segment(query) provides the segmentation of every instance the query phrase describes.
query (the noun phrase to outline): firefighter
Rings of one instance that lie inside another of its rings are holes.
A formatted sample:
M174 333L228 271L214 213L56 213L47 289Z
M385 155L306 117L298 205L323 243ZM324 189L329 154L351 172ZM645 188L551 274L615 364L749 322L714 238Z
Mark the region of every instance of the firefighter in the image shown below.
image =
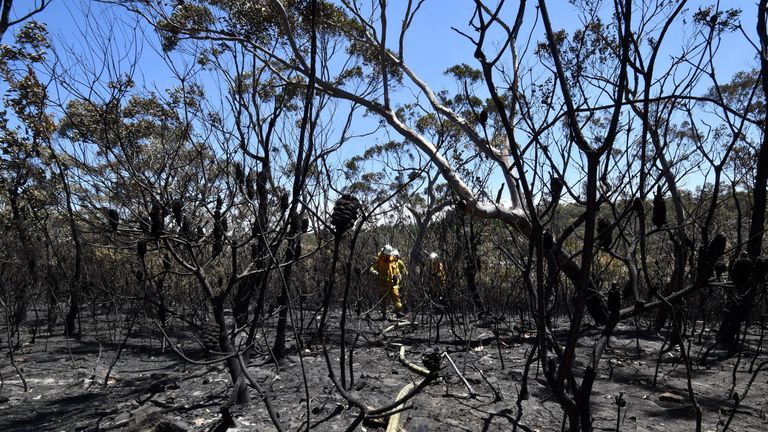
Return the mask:
M370 268L371 272L378 276L378 286L381 297L380 308L381 306L382 317L386 317L388 304L391 300L396 317L400 318L404 316L403 310L403 306L400 294L400 288L403 276L408 273L405 266L399 255L398 251L390 245L386 244L378 254L376 260Z
M447 281L446 276L445 268L437 253L433 252L429 254L430 266L429 279L431 291L430 293L433 298L438 299L442 299Z
M427 269L428 284L429 290L429 296L432 306L433 313L429 315L431 320L435 315L437 318L435 325L436 330L434 343L437 344L440 340L440 325L447 311L447 280L445 268L437 253L433 252L429 254L429 263Z

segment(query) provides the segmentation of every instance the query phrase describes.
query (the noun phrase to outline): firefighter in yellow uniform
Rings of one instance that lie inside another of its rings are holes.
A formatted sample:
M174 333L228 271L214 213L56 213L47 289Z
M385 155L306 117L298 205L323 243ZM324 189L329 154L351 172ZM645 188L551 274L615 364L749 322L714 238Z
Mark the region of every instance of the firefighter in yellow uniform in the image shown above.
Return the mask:
M445 289L447 280L445 268L437 253L433 252L429 254L430 264L430 269L429 274L431 293L432 297L436 299L441 299L445 294Z
M400 286L404 275L407 274L407 270L402 260L400 259L398 250L389 245L385 245L378 254L376 260L370 268L371 272L378 276L378 284L381 297L380 307L381 307L382 316L386 316L387 306L391 299L396 316L399 317L405 316L402 311L403 307L400 292Z
M448 303L449 299L447 291L447 278L444 264L439 258L438 253L432 252L429 256L428 278L429 294L433 308L433 313L429 315L431 320L436 315L435 330L436 328L434 343L437 344L440 340L440 325L449 307Z

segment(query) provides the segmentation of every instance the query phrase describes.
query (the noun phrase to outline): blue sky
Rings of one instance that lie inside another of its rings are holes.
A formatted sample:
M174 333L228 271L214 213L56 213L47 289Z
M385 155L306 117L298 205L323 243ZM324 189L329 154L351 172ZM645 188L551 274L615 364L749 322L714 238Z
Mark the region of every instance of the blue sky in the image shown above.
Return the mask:
M427 0L413 24L406 44L406 54L409 63L416 72L437 89L450 85L442 73L445 69L459 62L465 62L474 65L473 50L469 42L450 27L467 30L467 22L473 12L473 2L469 0ZM37 18L47 24L58 43L75 41L80 42L83 25L82 11L89 9L95 15L104 14L105 20L102 25L116 28L122 25L131 25L133 20L124 10L82 0L57 0ZM745 43L742 34L728 36L728 46L719 53L719 72L722 77L729 77L735 72L754 64L754 51ZM153 82L161 87L167 76L164 66L147 43L139 70L145 77L149 85ZM565 0L549 0L548 7L555 28L573 29L578 23L574 8ZM722 8L735 7L743 8L742 22L749 36L755 39L756 6L753 1L726 0L720 2ZM682 37L681 27L672 28L668 41L671 46ZM693 12L701 5L711 4L713 1L690 1L688 8ZM533 9L529 7L526 23L533 22ZM543 29L540 25L534 39L543 39ZM146 30L146 36L154 42L155 37L151 30ZM512 14L514 2L510 1L505 10ZM87 53L88 47L81 44L80 49ZM394 1L391 7L395 8L400 2ZM400 22L394 21L390 26L395 27ZM507 17L510 22L513 17Z
M454 84L442 74L450 65L465 62L476 68L478 63L472 58L473 48L469 42L450 27L456 27L469 33L467 22L473 13L473 2L469 0L427 0L413 24L406 43L406 59L411 68L436 90L444 89L455 90ZM93 49L90 43L97 38L87 28L83 15L86 10L95 17L91 22L108 29L116 30L115 46L118 52L125 41L120 39L131 33L125 29L135 25L134 19L123 9L84 0L55 0L53 4L37 18L47 24L57 46L69 45L86 62ZM158 58L156 38L154 32L144 27L145 40L140 42L143 48L136 72L137 83L149 88L166 89L174 84L166 65ZM756 63L754 50L746 41L744 35L737 33L725 37L723 47L717 55L717 72L720 82L727 82L735 72L753 67ZM548 6L554 27L573 31L580 23L574 8L565 0L549 0ZM741 19L748 37L755 39L756 6L753 1L725 0L720 2L721 9L733 7L744 8ZM672 55L678 51L680 42L691 29L691 25L685 25L680 22L671 29L665 43L668 55ZM534 19L535 10L530 5L536 2L530 1L524 27L521 34L527 34ZM690 16L702 5L709 5L714 1L691 1L688 6L687 21L691 21ZM360 118L356 124L357 129L372 128L373 120ZM534 42L544 38L543 27L539 24L533 35ZM350 147L344 152L361 152L367 144ZM389 9L403 8L404 1L391 1ZM512 14L516 5L515 1L508 1L506 8L507 14ZM396 14L390 21L390 28L396 28L400 24ZM411 96L409 92L404 92L401 100L408 100ZM374 139L383 140L388 138L382 134ZM507 20L511 22L513 17L507 16ZM75 63L81 61L69 59ZM481 89L479 96L484 96Z

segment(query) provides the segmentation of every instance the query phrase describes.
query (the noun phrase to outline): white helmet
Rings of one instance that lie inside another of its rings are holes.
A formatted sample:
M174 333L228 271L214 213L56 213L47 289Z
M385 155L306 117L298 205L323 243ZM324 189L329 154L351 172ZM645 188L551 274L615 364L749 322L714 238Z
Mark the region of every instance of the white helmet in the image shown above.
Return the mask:
M434 252L432 252L429 254L429 258L432 260L434 260L438 258L438 254Z
M390 245L388 244L387 244L382 248L381 253L385 255L389 255L391 256L396 254L397 252L397 250Z
M397 249L393 249L391 254L390 255L397 256L401 255L400 254L398 250Z

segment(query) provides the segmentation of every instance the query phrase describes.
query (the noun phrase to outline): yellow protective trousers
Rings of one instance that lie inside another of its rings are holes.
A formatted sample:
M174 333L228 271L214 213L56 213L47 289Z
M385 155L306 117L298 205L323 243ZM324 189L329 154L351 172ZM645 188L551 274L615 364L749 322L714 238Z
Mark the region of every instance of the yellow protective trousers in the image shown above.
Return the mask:
M383 315L385 313L390 300L392 304L394 311L398 312L402 310L402 303L400 293L400 285L394 285L390 286L384 285L381 288L381 303L380 307Z

